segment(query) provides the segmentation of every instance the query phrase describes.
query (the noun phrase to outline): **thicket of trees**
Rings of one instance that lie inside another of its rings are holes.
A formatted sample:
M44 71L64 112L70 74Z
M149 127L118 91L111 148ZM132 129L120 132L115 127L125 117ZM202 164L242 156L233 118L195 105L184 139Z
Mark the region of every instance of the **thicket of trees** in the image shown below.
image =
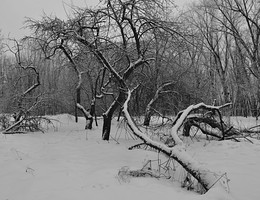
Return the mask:
M65 21L51 16L44 16L40 21L28 20L26 25L32 30L32 34L20 41L9 40L8 54L4 53L4 47L5 41L1 40L0 76L1 112L15 112L22 109L26 109L24 104L32 104L37 98L37 105L31 112L39 115L54 114L66 112L77 115L81 112L90 119L94 116L103 114L104 119L109 118L103 132L104 138L108 138L110 126L109 122L113 115L120 112L120 108L125 100L125 87L137 87L132 96L129 109L135 115L145 115L145 125L149 125L150 117L155 114L162 115L175 115L181 110L191 104L201 102L217 105L232 102L232 115L258 116L260 92L259 83L259 37L260 33L259 20L259 3L252 0L208 0L195 3L182 12L177 12L174 3L167 1L149 0L145 1L103 1L103 6L96 9L73 7L71 16ZM23 93L37 82L36 74L39 74L39 85L25 97ZM127 85L122 85L121 78Z

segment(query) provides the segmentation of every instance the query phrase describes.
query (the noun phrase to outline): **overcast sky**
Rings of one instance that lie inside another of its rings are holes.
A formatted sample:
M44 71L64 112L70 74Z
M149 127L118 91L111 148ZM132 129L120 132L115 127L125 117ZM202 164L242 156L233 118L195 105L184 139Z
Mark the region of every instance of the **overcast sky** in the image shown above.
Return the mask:
M48 15L52 14L58 17L64 18L66 15L65 9L69 7L65 5L85 6L90 6L95 7L99 2L99 0L0 0L0 29L4 37L16 38L18 39L22 37L27 34L28 34L28 30L24 30L22 27L26 17L36 19L40 19L44 12ZM189 2L189 0L175 0L176 4L183 6L185 2Z

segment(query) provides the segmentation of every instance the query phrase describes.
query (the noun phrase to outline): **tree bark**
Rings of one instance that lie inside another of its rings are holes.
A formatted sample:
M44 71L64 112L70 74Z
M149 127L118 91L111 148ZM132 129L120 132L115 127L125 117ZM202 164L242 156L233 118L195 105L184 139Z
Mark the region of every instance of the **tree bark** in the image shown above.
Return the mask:
M103 115L103 122L102 139L105 140L109 140L110 137L111 123L114 111L120 106L118 105L123 105L123 104L126 99L124 91L120 91L120 92L117 98L113 102L107 111Z
M150 124L150 122L152 114L151 108L147 108L149 109L146 109L144 121L144 126L149 126Z
M103 114L103 123L102 138L103 140L107 140L108 141L110 137L110 133L111 127L112 117L111 115L107 115Z

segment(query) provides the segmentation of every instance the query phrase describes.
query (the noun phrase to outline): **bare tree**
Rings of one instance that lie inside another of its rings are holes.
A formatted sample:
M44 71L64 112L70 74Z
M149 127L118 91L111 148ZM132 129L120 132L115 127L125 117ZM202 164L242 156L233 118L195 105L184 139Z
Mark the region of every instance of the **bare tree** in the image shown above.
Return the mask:
M212 5L209 1L198 5L192 9L190 20L192 20L191 24L195 26L194 28L198 30L199 34L202 38L198 37L198 39L202 39L204 45L202 46L205 48L204 52L205 60L208 63L205 62L209 70L214 70L218 76L221 87L219 94L222 94L219 103L223 102L225 103L230 101L230 91L228 79L228 75L231 65L231 51L232 38L227 32L227 28L221 25L217 19L222 17L216 9ZM228 22L223 21L224 24ZM209 54L206 53L209 52ZM214 78L211 79L214 80Z
M28 44L29 43L24 42L20 43L16 40L12 38L12 42L14 42L14 46L8 46L9 50L15 56L15 61L14 65L20 70L25 73L26 76L24 78L20 73L16 84L22 89L20 93L16 94L14 100L12 107L15 108L15 112L13 115L15 119L15 123L4 130L4 133L12 133L19 132L25 130L33 131L37 131L41 130L38 123L41 119L30 115L39 103L41 99L41 93L37 94L36 90L41 84L40 80L39 65L36 63L41 59L40 55L34 54L30 51L29 46L31 45L31 49L33 49L33 44Z
M259 41L260 37L259 14L259 3L255 1L251 0L224 0L218 1L214 0L213 5L214 9L220 13L222 17L216 19L225 29L226 33L230 35L234 38L233 40L236 45L236 49L240 51L238 55L244 57L241 61L246 69L245 71L242 67L243 72L240 78L244 78L243 82L249 82L248 85L254 88L253 91L253 95L245 93L248 97L248 100L253 108L255 115L258 115L259 105L259 81L260 73L259 69L260 64L259 55ZM249 71L253 77L246 79L248 72ZM243 61L243 59L247 57L247 61ZM246 106L249 103L244 102ZM240 83L240 88L242 86Z

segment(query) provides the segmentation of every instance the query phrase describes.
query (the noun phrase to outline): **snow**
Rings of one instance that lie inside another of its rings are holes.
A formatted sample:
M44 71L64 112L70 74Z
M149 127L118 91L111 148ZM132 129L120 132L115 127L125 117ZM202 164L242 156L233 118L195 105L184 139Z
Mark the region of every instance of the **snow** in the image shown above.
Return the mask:
M260 196L259 188L260 182L260 175L259 171L260 165L260 142L256 141L252 144L248 142L216 141L196 141L187 140L188 145L187 152L194 158L211 170L216 171L226 172L229 179L230 194L218 187L213 188L203 196L180 187L180 183L171 180L146 177L133 178L129 177L122 181L118 175L119 170L126 166L132 169L141 169L147 160L156 158L158 154L150 151L138 150L129 151L128 147L141 141L131 139L125 132L125 127L113 120L112 125L112 135L118 142L113 141L107 142L101 140L102 120L98 120L100 125L92 130L84 130L85 118L79 118L79 123L75 123L72 116L65 114L50 117L55 119L56 128L49 126L45 133L36 133L9 135L0 135L0 200L69 200L74 199L79 200L84 199L111 200L131 199L153 200L163 198L170 198L186 200L218 200L235 199L242 200L246 199L253 200L258 200Z
M194 157L204 163L207 163L209 169L218 171L222 171L226 172L230 180L229 185L231 193L233 193L236 199L246 199L255 200L260 198L260 193L258 188L260 183L260 176L259 172L260 160L259 156L260 154L260 145L259 141L254 141L254 145L248 142L238 142L240 143L229 141L210 141L212 142L200 143L193 144L189 147L190 151L192 149Z

